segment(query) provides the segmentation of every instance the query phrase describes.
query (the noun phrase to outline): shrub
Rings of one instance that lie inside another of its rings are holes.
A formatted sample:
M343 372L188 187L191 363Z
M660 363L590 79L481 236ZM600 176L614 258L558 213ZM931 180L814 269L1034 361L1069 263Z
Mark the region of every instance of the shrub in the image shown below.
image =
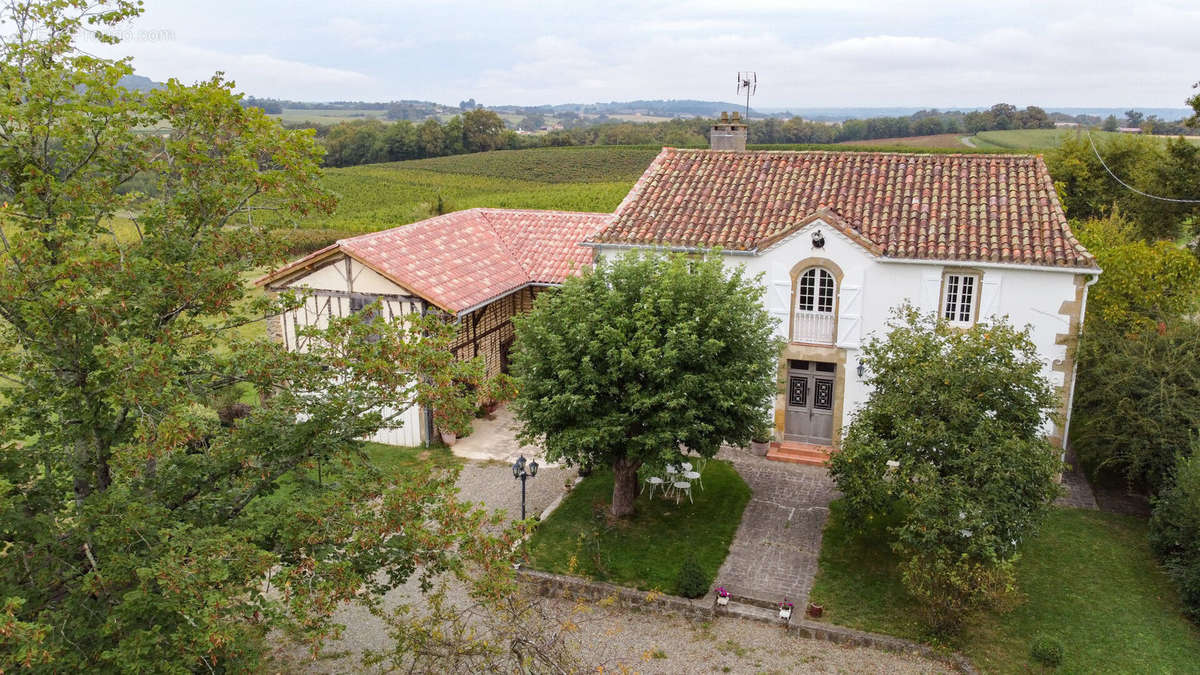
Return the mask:
M1200 621L1200 440L1193 440L1190 456L1181 456L1177 463L1173 483L1156 499L1150 526L1150 543L1162 561L1168 573L1180 587L1186 613L1194 620Z
M693 555L689 555L684 561L680 568L676 583L676 593L682 597L691 598L697 598L706 594L709 586L709 581L703 570Z
M1042 363L1028 333L1002 322L961 331L907 306L898 310L886 337L874 339L863 348L861 362L867 367L871 395L847 428L841 451L832 456L830 473L844 495L849 517L861 523L896 517L887 534L902 561L903 584L923 606L929 626L940 631L954 630L971 610L996 605L1015 588L1011 569L1020 542L1034 531L1058 490L1053 477L1062 465L1042 433L1043 425L1059 401L1041 374Z
M1006 560L991 564L972 560L968 555L957 555L944 551L917 554L900 564L902 582L910 594L920 603L918 611L923 622L936 632L950 632L956 630L965 616L980 608L1004 608L1012 598L1016 586L1012 560Z
M1064 648L1060 640L1054 637L1043 634L1039 634L1033 641L1031 649L1031 655L1034 660L1048 667L1056 667L1062 664L1064 652Z

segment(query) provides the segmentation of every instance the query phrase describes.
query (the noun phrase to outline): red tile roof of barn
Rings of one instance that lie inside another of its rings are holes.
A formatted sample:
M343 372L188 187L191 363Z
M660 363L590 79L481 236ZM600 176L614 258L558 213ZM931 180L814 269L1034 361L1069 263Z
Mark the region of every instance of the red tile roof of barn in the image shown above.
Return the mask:
M288 265L258 281L261 285L292 274L317 258L337 250L352 256L386 277L444 309L456 314L531 283L561 284L568 275L592 262L593 250L578 244L611 222L612 214L475 208L442 215L408 225L345 239Z
M754 250L766 247L794 229L808 217L822 210L838 217L886 257L1023 264L1094 269L1096 263L1071 232L1042 158L1030 155L933 154L809 151L762 151L740 152L664 148L617 210L612 224L589 241L603 243Z

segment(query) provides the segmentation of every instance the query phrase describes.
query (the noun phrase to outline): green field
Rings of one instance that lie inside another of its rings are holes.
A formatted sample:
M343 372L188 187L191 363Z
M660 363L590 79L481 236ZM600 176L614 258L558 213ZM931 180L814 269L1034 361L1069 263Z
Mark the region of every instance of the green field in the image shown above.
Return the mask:
M612 212L660 149L656 147L578 147L503 151L333 169L327 169L322 180L324 186L338 195L340 202L335 215L304 218L296 225L309 230L329 230L344 234L364 233L399 226L436 215L440 198L443 212L475 207L524 208Z
M1053 149L1059 145L1065 137L1085 133L1081 130L1069 129L1023 129L1019 130L985 131L965 138L977 148L985 150L1026 151L1037 151ZM1116 137L1126 136L1117 132L1091 131L1092 138L1099 144L1105 143ZM1200 137L1188 137L1192 142L1200 144ZM1170 136L1151 136L1164 142Z
M386 110L350 109L327 110L283 108L283 114L273 114L268 116L278 119L286 123L303 123L332 124L349 121L367 119L376 119L385 120Z

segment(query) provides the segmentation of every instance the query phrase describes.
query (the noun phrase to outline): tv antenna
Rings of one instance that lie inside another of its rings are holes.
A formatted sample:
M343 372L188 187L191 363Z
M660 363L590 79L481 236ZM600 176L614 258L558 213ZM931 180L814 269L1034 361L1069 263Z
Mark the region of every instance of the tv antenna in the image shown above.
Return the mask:
M738 72L737 81L737 93L739 96L744 93L746 98L746 103L745 118L749 119L749 109L750 97L755 93L757 85L757 79L756 72L752 71Z

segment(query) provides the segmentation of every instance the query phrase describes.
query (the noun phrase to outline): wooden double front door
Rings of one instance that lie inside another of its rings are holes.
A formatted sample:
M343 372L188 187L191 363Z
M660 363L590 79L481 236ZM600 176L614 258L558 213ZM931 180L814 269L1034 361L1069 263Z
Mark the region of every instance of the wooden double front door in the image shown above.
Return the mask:
M788 367L784 440L822 445L832 444L834 408L837 364L803 360L789 360Z

